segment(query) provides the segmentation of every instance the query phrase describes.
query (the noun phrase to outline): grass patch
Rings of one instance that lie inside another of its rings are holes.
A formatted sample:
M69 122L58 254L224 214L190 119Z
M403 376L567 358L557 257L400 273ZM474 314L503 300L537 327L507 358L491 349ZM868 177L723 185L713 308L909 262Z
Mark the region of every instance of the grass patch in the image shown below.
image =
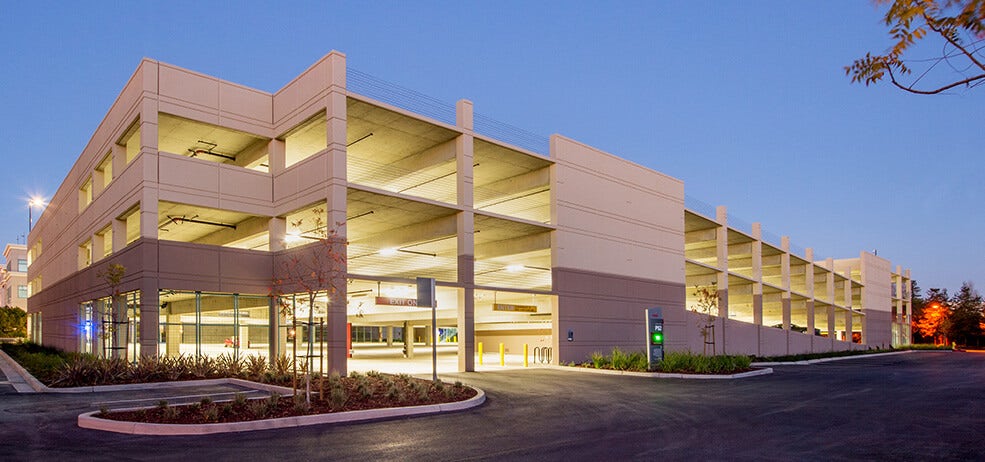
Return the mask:
M609 356L597 351L591 355L588 362L583 363L578 366L591 368L643 372L655 372L705 374L731 374L751 370L751 357L743 355L728 355L706 356L685 352L674 352L666 353L664 360L658 363L653 369L649 369L646 354L642 352L635 352L627 353L616 347Z
M41 382L50 383L58 373L70 361L79 355L65 352L54 348L43 346L33 342L26 342L22 343L3 343L0 348Z
M754 358L756 362L787 362L806 361L827 358L843 357L904 351L915 350L941 350L952 351L951 345L916 344L892 348L883 348L851 350L790 355L759 357Z
M732 374L751 370L751 357L743 355L724 355L708 356L700 355L689 352L667 352L663 361L657 365L660 372L677 373L714 374Z

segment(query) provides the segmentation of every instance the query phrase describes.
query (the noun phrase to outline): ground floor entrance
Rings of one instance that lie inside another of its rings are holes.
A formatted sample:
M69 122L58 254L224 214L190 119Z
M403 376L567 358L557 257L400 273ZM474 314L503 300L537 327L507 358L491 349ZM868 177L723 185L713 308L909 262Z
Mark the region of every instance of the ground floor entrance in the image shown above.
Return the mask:
M438 286L436 291L437 307L417 307L415 285L407 282L349 279L347 285L345 330L345 346L348 370L400 373L423 373L432 371L432 353L439 373L463 371L463 355L471 356L472 367L506 367L549 363L554 360L552 319L558 299L550 294L515 291L469 289L451 286ZM160 290L160 301L158 352L160 356L202 356L263 357L269 361L282 357L300 362L315 372L328 372L331 322L344 322L328 318L328 294L289 294L278 296L192 291ZM464 338L465 332L472 332L471 338Z

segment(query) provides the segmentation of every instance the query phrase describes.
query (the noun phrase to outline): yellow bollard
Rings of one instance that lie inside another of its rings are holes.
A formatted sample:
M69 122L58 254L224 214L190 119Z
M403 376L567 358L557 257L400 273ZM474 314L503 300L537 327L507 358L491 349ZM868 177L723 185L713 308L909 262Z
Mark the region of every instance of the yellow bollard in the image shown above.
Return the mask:
M483 344L482 342L478 342L478 353L479 365L483 365Z
M505 366L505 348L503 343L500 343L499 346L500 362L500 366Z
M523 365L525 368L528 367L528 344L524 344L523 351Z

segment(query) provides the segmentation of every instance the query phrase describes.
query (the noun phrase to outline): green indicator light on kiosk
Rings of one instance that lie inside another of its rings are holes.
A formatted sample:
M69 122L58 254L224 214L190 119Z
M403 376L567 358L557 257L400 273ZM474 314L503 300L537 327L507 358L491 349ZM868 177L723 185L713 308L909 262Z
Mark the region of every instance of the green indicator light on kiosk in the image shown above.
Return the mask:
M653 332L651 336L651 340L653 344L662 344L663 342L663 334L660 332Z

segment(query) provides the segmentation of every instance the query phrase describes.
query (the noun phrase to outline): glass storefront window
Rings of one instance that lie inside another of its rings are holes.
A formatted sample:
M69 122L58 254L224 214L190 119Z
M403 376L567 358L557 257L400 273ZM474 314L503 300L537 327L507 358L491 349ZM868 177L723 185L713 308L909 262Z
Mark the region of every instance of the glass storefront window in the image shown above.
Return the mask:
M238 358L249 356L269 357L270 343L269 314L270 298L266 296L196 292L166 291L160 293L161 310L159 316L159 352L160 356L200 355L213 357L225 354Z

